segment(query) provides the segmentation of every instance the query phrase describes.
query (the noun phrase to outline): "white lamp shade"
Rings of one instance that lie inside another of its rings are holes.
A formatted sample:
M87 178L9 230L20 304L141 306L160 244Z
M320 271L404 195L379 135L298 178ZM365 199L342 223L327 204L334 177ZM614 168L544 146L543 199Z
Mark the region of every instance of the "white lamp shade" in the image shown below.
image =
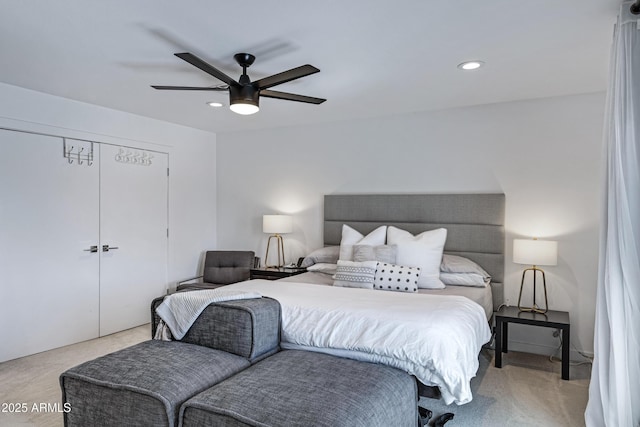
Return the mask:
M513 263L532 265L557 265L557 242L555 241L520 239L514 239L513 254Z
M286 215L263 215L263 232L273 234L280 234L291 233L293 229L293 220L292 216Z

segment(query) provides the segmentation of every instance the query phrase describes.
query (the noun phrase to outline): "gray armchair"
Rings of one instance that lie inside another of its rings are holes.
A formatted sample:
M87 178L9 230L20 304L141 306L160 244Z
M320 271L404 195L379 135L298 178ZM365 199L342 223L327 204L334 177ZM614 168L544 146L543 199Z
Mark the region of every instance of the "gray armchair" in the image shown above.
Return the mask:
M186 290L211 289L230 284L250 279L250 269L254 267L259 260L253 251L207 251L205 257L203 275L188 279L178 282L177 291ZM201 278L201 282L188 283Z

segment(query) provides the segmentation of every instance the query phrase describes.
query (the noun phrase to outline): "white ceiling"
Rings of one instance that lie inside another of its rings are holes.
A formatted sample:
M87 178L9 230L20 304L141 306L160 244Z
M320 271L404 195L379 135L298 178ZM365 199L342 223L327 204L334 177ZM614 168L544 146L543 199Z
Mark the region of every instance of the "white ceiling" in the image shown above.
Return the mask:
M210 131L223 132L372 117L524 99L601 91L606 89L608 54L619 0L358 0L354 1L262 0L226 1L202 0L0 0L0 81L25 88ZM155 91L149 85L215 86L221 82L172 55L177 52L192 52L236 79L242 72L232 58L236 52L251 52L258 57L247 73L254 80L308 63L318 67L322 72L272 88L278 90L329 99L322 106L262 98L260 112L252 116L240 116L229 111L227 92L195 92ZM476 72L463 72L455 66L468 59L482 59L487 65ZM226 106L215 110L204 102L220 99Z

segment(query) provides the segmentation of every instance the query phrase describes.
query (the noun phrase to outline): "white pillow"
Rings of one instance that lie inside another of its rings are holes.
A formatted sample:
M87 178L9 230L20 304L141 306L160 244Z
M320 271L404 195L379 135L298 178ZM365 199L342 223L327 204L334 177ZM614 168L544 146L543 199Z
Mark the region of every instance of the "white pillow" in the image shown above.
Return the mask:
M340 251L339 260L349 261L353 261L353 247L355 244L376 246L379 245L384 245L387 232L387 226L380 226L366 236L365 236L356 230L345 224L343 224L342 231L342 236L340 246Z
M381 290L403 292L417 292L418 288L418 281L420 273L420 268L416 267L409 267L386 263L378 262L375 274L374 283L374 289Z
M337 264L333 263L317 263L307 267L307 271L323 273L333 275L337 272Z
M334 276L334 286L343 287L360 288L373 289L373 284L376 270L377 262L375 261L356 262L339 260L337 264L337 270Z
M417 287L427 289L443 289L445 286L440 279L440 267L442 259L444 246L446 241L447 230L443 228L427 231L415 236L406 231L389 225L387 232L387 243L397 245L397 249L396 264L415 267L420 267L421 271Z

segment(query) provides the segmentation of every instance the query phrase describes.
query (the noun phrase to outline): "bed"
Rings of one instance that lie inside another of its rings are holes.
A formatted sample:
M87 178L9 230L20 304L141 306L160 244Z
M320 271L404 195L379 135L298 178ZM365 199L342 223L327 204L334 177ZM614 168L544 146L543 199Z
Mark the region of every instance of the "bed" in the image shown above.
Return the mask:
M322 273L306 273L278 281L254 280L231 285L242 290L255 291L278 300L282 306L282 348L318 351L359 360L381 363L399 368L415 376L424 385L438 388L445 403L465 404L472 399L469 382L478 370L478 354L482 345L490 340L491 334L488 321L492 313L503 301L504 235L504 194L423 194L419 195L326 195L324 202L324 246L339 246L344 223L365 235L381 225L394 226L415 234L439 228L447 228L447 237L443 252L471 259L492 276L491 284L485 288L471 288L464 286L449 286L441 290L421 290L416 293L388 292L375 290L334 287L330 276Z

